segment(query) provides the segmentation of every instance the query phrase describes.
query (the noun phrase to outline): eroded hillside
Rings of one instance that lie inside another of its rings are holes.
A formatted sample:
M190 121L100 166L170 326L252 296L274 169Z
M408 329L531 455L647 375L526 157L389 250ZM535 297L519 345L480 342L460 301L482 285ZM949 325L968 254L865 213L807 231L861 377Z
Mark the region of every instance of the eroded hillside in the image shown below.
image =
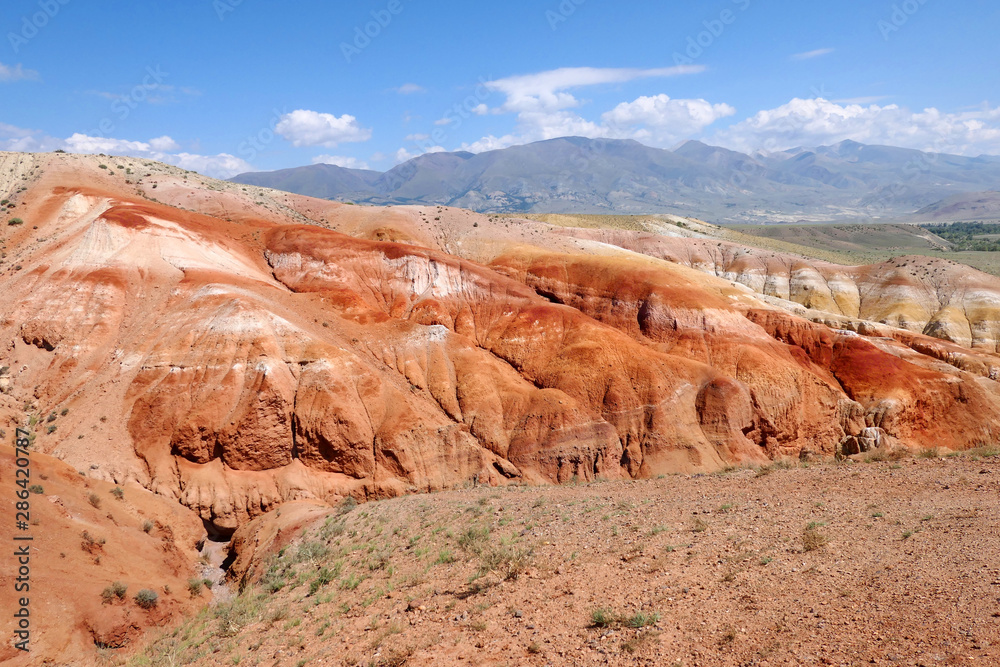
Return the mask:
M844 267L734 246L694 232L672 237L648 232L574 229L437 207L370 208L346 205L217 181L171 167L129 158L2 154L3 195L14 204L4 219L2 281L7 295L0 317L8 423L69 407L57 430L39 435L38 447L81 469L101 460L98 476L121 483L132 481L192 508L213 531L226 534L285 500L375 498L468 485L645 477L888 446L969 448L1000 432L994 303L1000 283L965 267L904 260L882 267Z

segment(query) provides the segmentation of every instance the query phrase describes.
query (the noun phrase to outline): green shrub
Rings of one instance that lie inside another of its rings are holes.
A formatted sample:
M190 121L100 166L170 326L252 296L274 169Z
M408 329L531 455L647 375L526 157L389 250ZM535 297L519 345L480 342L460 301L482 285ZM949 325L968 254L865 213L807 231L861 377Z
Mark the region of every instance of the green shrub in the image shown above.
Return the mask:
M44 494L44 490L42 486L37 484L31 485L28 489L31 493L40 494Z
M660 617L658 613L648 613L639 611L627 620L627 625L632 628L641 628L654 625L659 621Z
M159 596L156 592L150 589L142 589L135 595L134 600L138 606L144 609L151 609L157 606Z
M95 508L100 508L101 504L101 500L99 496L95 493L89 493L88 500L89 504Z
M618 615L612 610L605 608L599 608L592 611L591 616L592 625L595 627L609 627L617 623L618 619Z
M191 578L188 583L188 589L191 597L197 597L201 594L202 590L202 580L198 578Z
M102 592L102 598L105 603L110 603L115 598L120 600L124 599L127 591L127 584L117 581L105 588Z
M124 490L120 487L115 486L110 492L117 500L122 500L124 495Z
M9 220L8 223L9 226L13 226L20 225L24 223L23 219L22 219L18 217L14 217Z

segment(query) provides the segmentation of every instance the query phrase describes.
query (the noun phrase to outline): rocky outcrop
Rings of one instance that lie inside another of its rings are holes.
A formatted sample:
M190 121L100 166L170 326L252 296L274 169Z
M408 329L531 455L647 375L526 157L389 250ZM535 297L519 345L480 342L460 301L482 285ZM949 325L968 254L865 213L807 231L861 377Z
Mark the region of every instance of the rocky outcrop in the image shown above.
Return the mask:
M761 295L794 303L816 313L816 317L833 316L846 320L877 323L959 344L965 347L994 352L1000 351L1000 279L949 260L916 256L906 256L867 266L845 266L708 239L667 237L649 233L618 230L591 230L569 229L560 233L611 244L639 253L681 264L735 283L744 285Z

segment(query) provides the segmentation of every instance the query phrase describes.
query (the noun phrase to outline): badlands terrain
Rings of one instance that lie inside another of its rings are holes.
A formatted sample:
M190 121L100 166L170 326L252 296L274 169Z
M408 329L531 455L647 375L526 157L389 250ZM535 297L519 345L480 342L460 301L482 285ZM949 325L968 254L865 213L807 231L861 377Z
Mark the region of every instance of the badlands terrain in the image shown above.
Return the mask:
M1000 431L1000 279L946 259L908 255L858 267L820 258L791 243L764 243L693 219L659 215L606 226L490 215L437 206L363 207L215 180L166 165L125 157L0 153L0 284L0 426L9 442L16 426L32 428L35 474L47 476L34 502L40 572L36 652L25 657L5 643L0 658L16 664L80 664L132 660L248 664L450 664L581 664L585 658L616 664L783 664L789 661L953 661L992 655L997 571L979 559L996 540L993 446ZM931 641L916 611L903 611L907 585L914 599L941 603ZM171 623L214 600L217 606L159 639L142 630ZM130 596L143 587L158 591L159 603L143 609ZM948 564L951 587L931 576L927 558ZM0 572L5 609L14 602L9 568ZM215 586L225 557L229 584ZM101 597L120 580L129 592ZM302 649L281 644L302 634Z

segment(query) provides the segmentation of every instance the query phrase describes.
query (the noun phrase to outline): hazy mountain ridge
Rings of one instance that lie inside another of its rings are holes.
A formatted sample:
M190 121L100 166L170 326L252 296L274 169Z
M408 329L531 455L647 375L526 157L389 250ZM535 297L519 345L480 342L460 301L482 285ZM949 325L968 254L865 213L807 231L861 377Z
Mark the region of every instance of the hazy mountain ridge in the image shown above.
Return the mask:
M566 137L476 154L465 152L423 154L384 173L348 169L325 164L235 176L232 181L286 190L310 196L379 205L404 204L435 204L463 207L482 212L619 213L670 213L702 217L723 222L785 222L908 217L947 198L1000 187L1000 158L993 156L967 157L846 141L833 145L750 155L690 140L673 150L656 149L631 140L609 140Z

